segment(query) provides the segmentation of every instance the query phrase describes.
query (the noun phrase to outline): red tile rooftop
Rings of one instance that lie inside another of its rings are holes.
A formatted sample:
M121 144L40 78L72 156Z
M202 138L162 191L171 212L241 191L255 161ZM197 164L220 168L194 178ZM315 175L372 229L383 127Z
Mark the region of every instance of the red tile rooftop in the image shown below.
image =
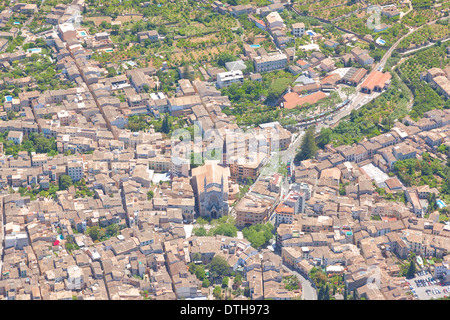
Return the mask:
M301 106L306 103L313 104L326 97L325 93L319 91L303 97L300 97L297 93L293 92L287 93L289 94L284 95L283 100L285 109L292 109L298 106Z
M383 73L379 71L375 71L369 75L362 85L362 88L364 88L368 89L372 91L377 87L378 88L383 88L388 80L392 79L390 78L392 77L390 73Z

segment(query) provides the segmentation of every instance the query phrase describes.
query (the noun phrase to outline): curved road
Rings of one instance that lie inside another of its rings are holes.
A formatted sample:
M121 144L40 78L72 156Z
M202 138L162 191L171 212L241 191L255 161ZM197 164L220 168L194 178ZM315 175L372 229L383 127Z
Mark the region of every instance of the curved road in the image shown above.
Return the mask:
M360 92L363 81L356 86L356 93L355 93L349 97L350 103L346 106L339 112L333 115L332 120L327 122L323 124L319 121L318 125L316 125L316 133L320 132L321 128L324 127L335 126L343 118L349 115L352 110L357 110L363 106L368 103L381 94L378 92L374 92L370 94ZM397 40L386 52L379 62L375 64L375 65L370 73L371 74L377 71L378 69L383 70L386 62L401 41L407 36L421 28L421 27L414 29L415 28L410 28L409 32L404 35ZM292 11L299 15L299 13L292 7Z
M317 300L317 292L315 288L313 287L311 282L305 278L300 274L298 272L283 264L282 266L284 270L289 272L297 276L301 283L302 287L302 299L305 300Z

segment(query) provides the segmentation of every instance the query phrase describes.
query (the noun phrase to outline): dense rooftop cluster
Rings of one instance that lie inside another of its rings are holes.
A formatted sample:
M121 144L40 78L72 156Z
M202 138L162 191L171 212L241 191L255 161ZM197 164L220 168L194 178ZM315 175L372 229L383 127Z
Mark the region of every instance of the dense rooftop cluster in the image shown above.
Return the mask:
M448 56L440 41L447 35L445 18L448 8L406 1L392 5L378 0L382 20L372 28L362 26L368 17L361 3L347 3L339 0L298 3L287 1L186 1L142 2L137 9L125 3L99 5L92 0L30 2L2 2L0 12L0 235L0 298L8 300L104 300L247 299L256 300L333 299L404 300L418 298L407 282L415 265L430 272L443 284L450 282L450 226L448 222L449 185L450 113L446 102L435 106L425 101L427 95L442 102L450 96ZM426 40L411 46L411 37L420 30L437 30L431 40L440 42L431 50L440 58L424 62L414 51L430 44ZM415 75L411 82L404 79L408 71ZM318 294L306 297L311 285ZM410 61L420 61L411 71ZM352 128L343 133L342 125Z

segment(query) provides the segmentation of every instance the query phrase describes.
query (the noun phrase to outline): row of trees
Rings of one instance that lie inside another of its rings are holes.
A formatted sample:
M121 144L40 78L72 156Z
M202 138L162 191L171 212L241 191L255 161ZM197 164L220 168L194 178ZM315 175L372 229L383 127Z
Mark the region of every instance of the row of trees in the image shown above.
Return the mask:
M208 236L223 235L231 237L236 237L238 228L235 225L235 219L230 216L225 216L212 221L209 230L205 226L209 221L201 217L197 219L197 223L201 226L193 228L193 233L197 236ZM242 230L243 236L251 243L252 247L257 249L267 244L273 237L274 226L270 223L258 224L247 227Z
M414 103L411 111L409 115L412 119L416 120L422 117L425 112L435 109L450 108L450 100L444 101L441 96L426 83L420 80L420 74L434 67L440 68L449 64L450 60L447 56L446 47L442 45L436 45L429 48L419 51L408 57L408 59L398 66L398 71L401 78L404 82L414 94Z
M235 225L235 219L230 216L224 216L211 222L211 227L208 231L204 226L208 221L202 218L197 218L197 222L200 226L193 229L193 233L197 236L211 236L222 235L230 237L237 237L237 229Z

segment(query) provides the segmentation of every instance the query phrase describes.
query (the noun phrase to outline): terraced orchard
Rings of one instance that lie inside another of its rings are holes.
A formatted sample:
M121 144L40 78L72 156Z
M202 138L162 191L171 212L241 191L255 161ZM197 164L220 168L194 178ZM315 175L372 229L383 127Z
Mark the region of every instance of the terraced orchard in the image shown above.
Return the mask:
M430 42L434 42L438 40L442 40L447 39L450 35L450 27L447 25L438 24L434 24L429 26L425 26L419 30L409 35L402 40L397 47L400 51L415 48L429 44Z

